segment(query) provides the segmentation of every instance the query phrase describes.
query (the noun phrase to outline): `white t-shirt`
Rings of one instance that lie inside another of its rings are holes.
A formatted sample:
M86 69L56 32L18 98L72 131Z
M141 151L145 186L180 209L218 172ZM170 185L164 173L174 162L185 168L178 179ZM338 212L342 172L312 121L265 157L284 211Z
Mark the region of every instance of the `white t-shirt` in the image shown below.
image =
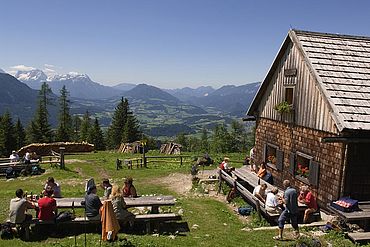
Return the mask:
M227 161L226 163L225 161L223 165L224 169L224 170L228 170L229 168Z
M254 197L257 193L258 194L262 196L266 195L265 194L265 192L261 193L263 194L260 193L261 187L261 185L258 185L254 188L253 193Z
M265 205L270 207L274 207L273 208L279 205L278 204L278 203L276 195L271 192L267 193L266 201Z

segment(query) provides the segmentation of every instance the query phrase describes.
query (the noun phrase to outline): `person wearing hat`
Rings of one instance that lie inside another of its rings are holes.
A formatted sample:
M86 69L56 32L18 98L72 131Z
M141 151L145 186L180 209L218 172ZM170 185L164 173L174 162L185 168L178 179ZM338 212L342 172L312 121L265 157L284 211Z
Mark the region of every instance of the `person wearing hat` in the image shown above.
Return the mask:
M124 182L124 186L122 190L123 192L123 197L137 197L137 194L136 189L133 184L133 180L132 177L127 177Z
M9 158L10 160L10 162L18 162L19 160L19 156L15 150L13 150L12 153Z

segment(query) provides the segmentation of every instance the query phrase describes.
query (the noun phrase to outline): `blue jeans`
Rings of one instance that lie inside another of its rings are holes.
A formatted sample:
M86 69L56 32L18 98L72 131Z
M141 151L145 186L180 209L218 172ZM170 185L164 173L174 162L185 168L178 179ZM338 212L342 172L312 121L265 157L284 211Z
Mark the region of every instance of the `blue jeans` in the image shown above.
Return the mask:
M288 219L290 219L292 227L296 230L298 230L298 223L297 214L291 214L286 208L281 214L279 217L278 221L278 225L280 229L284 229L285 221Z

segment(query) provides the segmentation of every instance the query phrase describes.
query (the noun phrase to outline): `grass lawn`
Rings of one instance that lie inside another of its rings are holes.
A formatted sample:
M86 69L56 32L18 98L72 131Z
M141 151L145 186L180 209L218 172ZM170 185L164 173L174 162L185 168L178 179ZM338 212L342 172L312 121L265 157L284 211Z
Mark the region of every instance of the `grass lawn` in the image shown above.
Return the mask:
M150 235L119 234L120 239L126 238L128 242L100 243L100 234L87 234L87 246L211 246L295 246L297 242L292 240L279 242L271 239L276 234L276 230L247 231L243 230L246 226L226 203L207 196L195 196L191 193L180 193L164 183L170 174L190 174L190 162L186 163L182 166L177 163L149 163L148 168L130 169L124 168L116 172L115 163L116 158L124 159L128 157L132 159L133 155L121 154L106 152L101 152L90 154L67 156L66 171L44 165L46 171L43 175L28 177L22 177L12 180L0 179L0 199L0 218L3 223L7 218L10 199L14 197L17 187L29 192L40 193L47 177L52 176L61 184L62 193L64 197L83 197L85 180L93 177L98 184L104 178L108 178L113 182L122 186L124 177L132 176L139 195L146 195L154 194L173 195L177 198L176 205L169 210L176 213L182 208L183 214L183 222L187 223L190 231L182 235L173 236L168 234ZM19 239L9 240L0 240L0 246L75 246L74 236L62 238L48 238L42 241L26 242ZM351 242L336 234L330 234L325 237L335 246L354 246ZM78 246L84 246L84 234L76 236ZM243 160L243 154L228 155L231 160ZM178 186L182 186L190 181L177 181ZM218 161L223 155L215 157L210 155ZM102 196L102 189L97 193ZM291 230L286 230L288 236ZM190 161L189 157L186 161Z

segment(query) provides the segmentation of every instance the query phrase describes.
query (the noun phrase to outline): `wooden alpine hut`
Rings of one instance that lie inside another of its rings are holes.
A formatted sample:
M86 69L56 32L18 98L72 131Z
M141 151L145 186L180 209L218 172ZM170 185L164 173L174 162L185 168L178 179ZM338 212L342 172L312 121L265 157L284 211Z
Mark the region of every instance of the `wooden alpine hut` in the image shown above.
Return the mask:
M320 207L326 207L327 203L345 195L358 200L370 200L370 42L370 38L357 36L322 33L294 30L290 30L257 93L247 113L249 119L256 120L256 162L266 161L277 185L281 185L284 179L290 179L296 187L308 184L317 196Z

